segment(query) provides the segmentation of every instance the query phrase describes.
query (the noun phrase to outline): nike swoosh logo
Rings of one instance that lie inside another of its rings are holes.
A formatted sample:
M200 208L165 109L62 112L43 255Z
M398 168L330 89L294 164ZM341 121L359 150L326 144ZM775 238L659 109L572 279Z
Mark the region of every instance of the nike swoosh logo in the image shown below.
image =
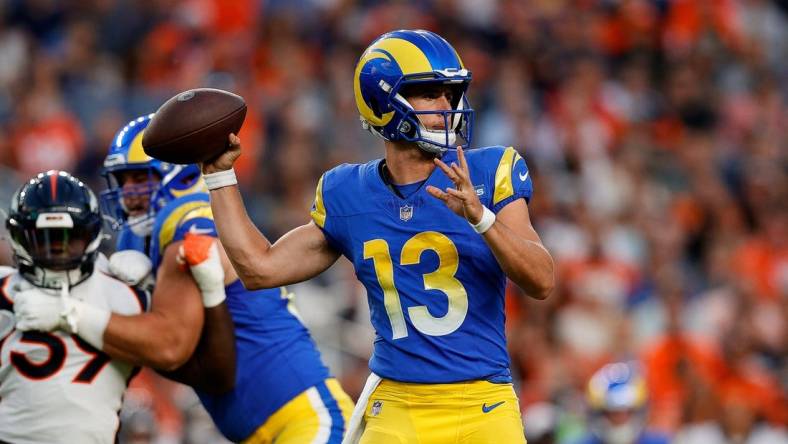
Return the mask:
M489 406L487 406L485 402L482 406L482 409L483 413L488 413L494 409L505 403L505 401L501 401L501 402L496 403Z
M518 175L521 181L525 181L528 177L529 173L528 171L524 173L526 174L519 173Z
M193 225L189 228L188 232L192 234L199 235L208 235L213 233L213 229L205 229L197 228L197 225Z

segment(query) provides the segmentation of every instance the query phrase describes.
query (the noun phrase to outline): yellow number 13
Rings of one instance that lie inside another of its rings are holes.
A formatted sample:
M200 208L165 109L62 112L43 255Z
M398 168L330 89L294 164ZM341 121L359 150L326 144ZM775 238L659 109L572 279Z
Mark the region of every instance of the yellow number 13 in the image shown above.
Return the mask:
M434 271L423 275L424 289L429 290L439 290L448 296L448 311L443 317L433 317L425 305L410 307L408 313L412 324L419 331L427 335L440 336L449 334L458 329L465 319L468 308L467 292L459 280L454 277L458 269L459 259L457 248L447 236L433 231L427 231L415 235L404 244L401 255L401 265L419 264L422 252L428 250L436 251L439 259L438 268ZM391 324L394 340L409 336L398 292L394 284L394 268L387 241L380 239L374 239L364 243L364 258L373 260L376 276L384 294L384 304Z

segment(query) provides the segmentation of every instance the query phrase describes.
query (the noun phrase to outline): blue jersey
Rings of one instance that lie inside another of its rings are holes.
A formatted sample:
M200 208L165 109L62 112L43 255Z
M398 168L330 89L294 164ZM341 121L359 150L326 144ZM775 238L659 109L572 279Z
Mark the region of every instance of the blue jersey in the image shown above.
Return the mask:
M670 438L666 435L657 432L643 431L632 444L670 444ZM588 434L575 442L574 444L605 444L604 440L592 434Z
M138 251L144 254L148 254L145 250L145 238L138 236L132 232L132 230L126 226L124 226L121 232L118 234L116 242L116 251L127 250L133 250Z
M256 430L276 411L299 394L329 377L329 372L322 362L318 351L308 332L295 315L291 303L291 296L284 287L253 291L246 290L239 279L226 287L227 304L234 323L236 344L236 384L233 390L221 396L213 396L197 391L201 401L221 432L232 441L240 441L248 437ZM187 232L216 236L208 195L203 193L186 195L173 201L159 211L153 230L149 255L156 269L160 266L164 251L170 243L181 240Z
M417 191L403 198L394 193L381 176L381 159L366 164L342 165L325 173L318 184L311 217L324 232L329 243L353 263L357 277L366 288L372 321L377 334L369 368L382 377L403 382L440 383L485 379L495 382L511 382L504 328L504 294L506 277L483 238L473 230L467 221L449 210L444 203L428 194L425 187L430 184L442 190L455 185L437 167ZM512 201L522 198L529 200L532 193L532 184L525 161L513 148L492 147L469 150L466 154L472 181L482 203L496 213ZM449 151L442 158L448 164L457 160L455 152Z

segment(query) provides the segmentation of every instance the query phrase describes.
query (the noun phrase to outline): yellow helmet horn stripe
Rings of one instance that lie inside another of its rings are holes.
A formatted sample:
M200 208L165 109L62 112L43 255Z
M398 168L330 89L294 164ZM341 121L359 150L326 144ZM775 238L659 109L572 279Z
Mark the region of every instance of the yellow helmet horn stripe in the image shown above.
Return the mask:
M427 72L431 72L433 69L426 55L415 45L407 40L396 38L390 38L379 41L371 50L373 51L380 50L385 51L392 55L394 59L402 71L403 75L413 74Z
M368 121L371 125L378 126L384 126L390 122L393 117L394 113L393 111L383 114L382 117L377 117L372 109L366 103L362 95L360 87L360 73L362 69L368 61L379 58L388 58L385 54L377 52L368 51L363 55L356 68L354 76L354 93L357 106L363 118Z
M129 149L127 163L145 163L151 160L151 159L144 151L142 144L143 130L138 133L134 138L131 143Z
M396 38L388 38L380 41L371 47L363 54L356 67L354 78L354 90L356 102L363 118L375 126L384 126L390 122L395 112L384 113L381 117L377 117L374 112L366 103L361 93L360 84L360 72L369 61L380 58L389 59L393 57L393 62L397 63L404 75L426 72L431 72L433 69L426 55L415 45L407 40Z

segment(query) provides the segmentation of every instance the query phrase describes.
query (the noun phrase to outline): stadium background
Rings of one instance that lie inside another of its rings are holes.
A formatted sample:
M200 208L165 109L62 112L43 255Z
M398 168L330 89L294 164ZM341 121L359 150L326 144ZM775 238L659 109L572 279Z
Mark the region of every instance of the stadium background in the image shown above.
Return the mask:
M398 28L426 28L440 33L454 45L474 75L469 99L477 112L474 146L514 145L532 169L535 188L531 209L532 220L558 264L557 292L545 302L529 301L510 288L507 329L513 365L531 444L550 430L564 443L585 429L584 387L592 371L613 360L638 360L647 374L650 392L649 423L671 433L720 429L747 437L757 427L786 427L788 415L788 96L788 2L782 0L434 0L430 1L296 0L4 0L0 6L0 201L5 208L12 192L26 177L50 168L69 170L101 191L100 164L114 132L135 116L151 112L177 91L208 85L237 92L246 98L250 109L241 136L245 148L239 172L250 215L271 238L306 221L320 172L343 162L364 162L382 155L381 143L360 128L351 88L356 58L376 35ZM295 287L299 307L331 367L352 396L360 391L372 342L364 293L344 259L319 278ZM211 425L189 390L144 371L125 398L123 442L219 442ZM3 245L0 264L12 260Z

